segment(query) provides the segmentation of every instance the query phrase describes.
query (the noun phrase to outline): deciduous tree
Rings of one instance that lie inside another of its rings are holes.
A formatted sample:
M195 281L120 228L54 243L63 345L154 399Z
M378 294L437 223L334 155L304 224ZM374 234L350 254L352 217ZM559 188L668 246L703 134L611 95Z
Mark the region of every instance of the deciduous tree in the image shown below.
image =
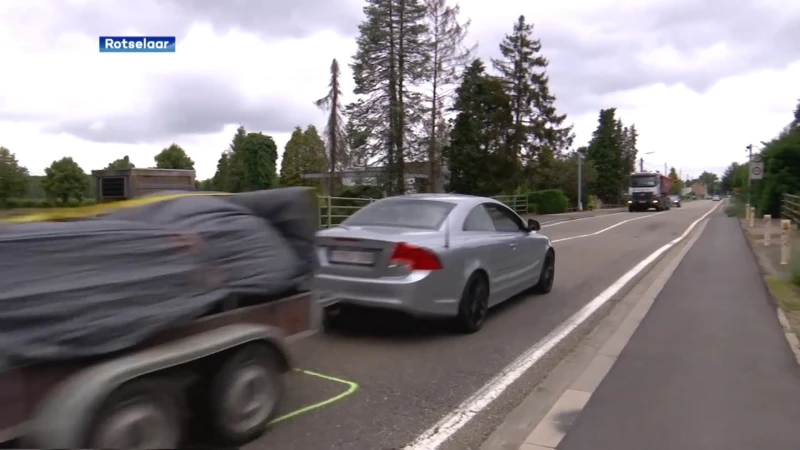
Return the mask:
M174 143L173 143L155 156L156 167L160 169L183 169L194 170L194 162L180 146Z
M45 177L42 181L42 186L48 197L56 199L63 203L67 203L72 199L79 201L83 199L84 193L88 190L89 180L82 168L70 157L65 157L61 159L53 162L49 167L45 169Z
M130 160L129 156L125 155L124 157L113 161L104 168L107 170L116 170L131 169L136 167Z
M0 206L5 206L8 200L15 197L21 197L25 195L28 186L29 174L28 169L20 165L15 154L5 147L0 147Z

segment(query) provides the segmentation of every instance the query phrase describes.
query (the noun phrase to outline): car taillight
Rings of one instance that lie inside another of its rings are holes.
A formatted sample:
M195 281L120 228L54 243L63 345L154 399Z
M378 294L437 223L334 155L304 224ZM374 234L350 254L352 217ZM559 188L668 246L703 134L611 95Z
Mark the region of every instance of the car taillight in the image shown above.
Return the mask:
M437 255L432 251L428 249L411 245L406 243L396 244L390 260L392 262L408 265L411 270L422 270L429 271L442 269L442 265Z

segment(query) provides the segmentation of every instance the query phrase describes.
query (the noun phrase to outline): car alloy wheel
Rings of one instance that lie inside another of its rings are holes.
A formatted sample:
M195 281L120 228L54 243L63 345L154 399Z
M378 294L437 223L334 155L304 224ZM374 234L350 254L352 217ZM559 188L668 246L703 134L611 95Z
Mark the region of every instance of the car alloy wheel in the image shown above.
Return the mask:
M478 275L473 275L469 280L463 294L459 307L459 311L457 319L459 327L463 332L470 333L474 333L481 329L484 322L488 314L489 304L489 287L487 281L482 277Z

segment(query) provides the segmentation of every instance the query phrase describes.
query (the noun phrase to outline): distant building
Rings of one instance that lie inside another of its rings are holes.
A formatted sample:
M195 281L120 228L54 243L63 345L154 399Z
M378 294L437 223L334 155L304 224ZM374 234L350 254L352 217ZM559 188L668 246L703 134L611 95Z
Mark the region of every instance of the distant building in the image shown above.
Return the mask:
M96 198L97 202L123 200L142 196L161 191L195 191L195 170L165 169L150 169L130 168L128 169L108 169L92 171L96 185Z
M691 187L691 190L694 196L704 197L708 195L706 187L702 184L698 182L694 182Z
M380 166L376 167L360 167L334 172L335 185L345 187L359 185L377 185L379 177L383 176L385 172L385 167ZM408 162L404 163L406 188L406 193L423 192L428 192L429 165L427 161L420 162ZM327 181L331 176L329 172L306 173L301 176L306 179L322 179L322 189L323 195L331 195L328 191L329 187ZM439 179L434 181L434 192L443 192L450 172L444 166L441 170L442 175Z

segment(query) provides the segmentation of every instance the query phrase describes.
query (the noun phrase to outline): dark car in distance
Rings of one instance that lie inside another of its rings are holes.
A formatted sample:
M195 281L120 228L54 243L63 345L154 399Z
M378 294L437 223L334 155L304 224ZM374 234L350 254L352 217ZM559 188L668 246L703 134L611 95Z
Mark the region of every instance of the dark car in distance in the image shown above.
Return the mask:
M670 195L670 199L671 205L680 208L681 206L681 197L678 195Z

